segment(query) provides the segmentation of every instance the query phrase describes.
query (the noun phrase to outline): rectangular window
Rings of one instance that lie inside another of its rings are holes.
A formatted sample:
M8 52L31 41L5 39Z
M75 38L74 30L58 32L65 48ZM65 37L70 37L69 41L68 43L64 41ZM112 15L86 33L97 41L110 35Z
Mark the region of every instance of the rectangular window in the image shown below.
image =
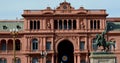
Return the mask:
M93 29L93 20L90 20L90 29Z
M47 60L46 63L51 63L51 61L49 60Z
M76 29L76 20L73 20L73 29Z
M97 28L100 29L100 20L98 20L97 23Z
M95 37L92 42L92 48L95 52L97 50L97 46L94 44L96 40Z
M58 21L56 20L54 20L54 29L58 29Z
M47 51L51 50L51 42L49 41L47 41L46 45L46 49Z
M81 51L84 50L85 46L85 41L80 41L80 49Z
M86 63L86 61L85 60L81 60L80 63Z

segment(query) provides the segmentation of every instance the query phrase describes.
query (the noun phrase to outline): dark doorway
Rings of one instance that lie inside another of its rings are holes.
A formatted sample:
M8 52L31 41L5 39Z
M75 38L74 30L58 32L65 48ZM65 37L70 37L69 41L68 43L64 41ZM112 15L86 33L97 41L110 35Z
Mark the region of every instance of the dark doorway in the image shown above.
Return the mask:
M58 63L74 63L74 54L73 56L74 49L73 45L70 41L66 40L64 40L60 42L57 48L58 52Z

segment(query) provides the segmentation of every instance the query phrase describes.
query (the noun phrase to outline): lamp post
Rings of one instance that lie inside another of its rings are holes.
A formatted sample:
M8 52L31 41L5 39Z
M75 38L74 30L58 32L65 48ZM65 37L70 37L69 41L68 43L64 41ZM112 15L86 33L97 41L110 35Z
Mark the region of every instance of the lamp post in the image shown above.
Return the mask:
M46 63L45 60L45 59L47 55L47 51L41 51L40 56L41 54L41 56L44 60L44 62L42 63Z
M16 63L16 47L15 49L16 44L15 43L16 37L18 34L18 29L13 29L15 28L11 29L10 28L10 32L13 38L13 53L14 59L14 63Z

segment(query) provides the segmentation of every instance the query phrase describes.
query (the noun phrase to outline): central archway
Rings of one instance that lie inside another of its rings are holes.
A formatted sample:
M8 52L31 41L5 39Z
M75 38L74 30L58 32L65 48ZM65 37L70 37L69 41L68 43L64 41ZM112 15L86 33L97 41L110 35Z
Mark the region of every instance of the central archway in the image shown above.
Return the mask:
M58 63L74 63L74 54L73 56L74 49L73 45L70 41L66 40L64 40L59 43L57 48L58 52Z

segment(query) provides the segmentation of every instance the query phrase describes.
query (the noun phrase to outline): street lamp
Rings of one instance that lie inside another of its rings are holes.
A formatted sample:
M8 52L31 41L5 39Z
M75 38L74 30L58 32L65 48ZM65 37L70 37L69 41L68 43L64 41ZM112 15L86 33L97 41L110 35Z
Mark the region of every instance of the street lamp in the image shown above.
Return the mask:
M46 57L47 55L47 51L41 51L41 53L40 53L42 58Z
M15 28L11 29L10 28L10 32L13 38L13 51L14 59L14 63L16 63L16 50L15 45L16 47L15 41L18 34L18 29L13 29Z
M43 63L47 63L45 61L47 55L47 51L41 51L40 54L43 59Z

